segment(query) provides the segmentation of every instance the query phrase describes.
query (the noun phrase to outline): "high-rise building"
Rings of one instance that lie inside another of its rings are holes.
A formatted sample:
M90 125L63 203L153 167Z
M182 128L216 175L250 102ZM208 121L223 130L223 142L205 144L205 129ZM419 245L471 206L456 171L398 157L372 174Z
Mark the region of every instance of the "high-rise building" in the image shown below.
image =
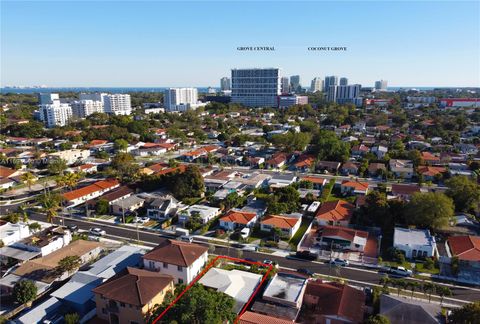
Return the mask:
M106 93L80 93L79 96L79 100L85 100L100 101L104 106L105 101L105 97L109 95Z
M73 115L82 118L84 118L94 113L103 113L104 111L104 106L102 102L101 101L93 100L77 100L79 101L74 101L72 104L72 111Z
M55 100L56 101L59 101L59 95L55 93L39 93L38 95L39 103L40 105L53 104Z
M299 93L302 89L301 90L300 76L298 75L294 75L290 77L290 87L291 91Z
M361 85L359 84L355 84L351 85L342 85L335 87L337 88L336 95L336 99L335 101L340 104L351 103L356 105L357 106L361 106L362 104L362 98L360 97L360 93Z
M318 77L315 77L311 82L311 86L310 91L314 93L315 92L323 91L324 85L324 80Z
M338 85L338 77L336 76L326 76L325 78L325 82L324 87L325 85L325 91L327 92L329 87Z
M340 86L344 86L348 85L348 78L344 77L342 77L339 82Z
M68 104L62 103L58 100L54 100L52 104L43 104L39 105L39 114L40 118L44 123L46 127L50 128L58 126L65 126L68 122L72 116L72 107Z
M376 81L375 84L375 90L380 91L386 91L387 89L387 84L388 84L386 80L379 80L381 81Z
M329 87L325 86L326 90L326 96L327 94L326 100L329 102L336 102L337 95L337 91L338 85L330 85Z
M284 94L288 94L290 91L289 78L287 77L282 77L281 80L281 93Z
M198 101L198 90L195 88L170 88L165 90L164 99L164 104L166 111L185 111L189 109L195 109Z
M256 68L252 69L232 69L232 103L239 103L251 107L277 107L277 98L281 93L281 86L280 81L281 77L279 68Z
M231 79L227 77L222 77L220 81L221 90L224 91L231 90Z
M104 109L105 113L117 115L130 115L132 111L131 104L131 98L129 94L109 94L104 97Z

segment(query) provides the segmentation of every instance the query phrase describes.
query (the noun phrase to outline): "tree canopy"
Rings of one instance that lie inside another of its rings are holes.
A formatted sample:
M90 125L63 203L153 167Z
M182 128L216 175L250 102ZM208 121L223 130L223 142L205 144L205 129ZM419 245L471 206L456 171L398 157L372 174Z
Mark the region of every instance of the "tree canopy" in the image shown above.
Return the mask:
M339 139L334 132L325 130L319 130L321 131L317 134L312 142L315 146L315 150L318 154L318 160L328 160L344 162L349 159L350 153L350 147L349 143L344 142Z
M413 195L411 200L406 206L406 214L407 222L411 225L415 225L420 227L437 229L447 225L454 213L454 207L452 199L442 193L427 192L429 193L417 193Z
M472 303L467 304L460 308L456 308L452 310L452 313L449 319L452 323L461 324L471 324L478 323L480 316L480 300Z
M446 181L446 184L448 188L446 192L447 195L452 198L455 204L455 209L458 211L476 211L480 202L480 187L477 183L470 179L464 176L455 176Z
M29 280L21 280L16 283L15 284L13 288L13 296L16 302L20 303L21 304L25 304L32 301L36 299L37 293L37 287L34 282L35 281Z

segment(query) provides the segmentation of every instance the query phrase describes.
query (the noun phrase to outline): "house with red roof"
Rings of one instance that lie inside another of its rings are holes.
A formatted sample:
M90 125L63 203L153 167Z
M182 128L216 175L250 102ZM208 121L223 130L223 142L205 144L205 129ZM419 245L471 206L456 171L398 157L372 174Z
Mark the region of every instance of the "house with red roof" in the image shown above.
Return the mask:
M392 184L390 197L389 198L399 199L405 201L409 201L413 195L413 194L422 192L422 191L421 187L417 185L401 184Z
M452 236L448 238L445 245L448 258L450 258L449 263L451 263L451 259L455 257L459 259L458 265L457 278L480 284L480 236L473 236L469 235L467 236Z
M260 229L265 232L271 232L273 228L277 228L281 230L282 234L290 239L296 233L300 226L301 222L301 218L285 216L277 215L268 215L263 218L260 223Z
M336 201L332 201L324 202L317 212L315 218L316 223L320 225L328 225L347 226L349 223L354 211L355 207L354 205L346 201L342 200L338 200Z
M365 293L361 290L352 287L347 285L336 282L323 282L320 280L312 280L307 283L304 295L301 315L305 323L363 323L364 313L366 309L365 302Z
M369 186L368 182L353 181L349 180L346 180L342 182L341 187L341 193L344 195L366 195L368 194Z
M437 177L441 177L442 175L443 174L447 172L447 169L444 167L436 166L432 166L426 165L428 166L420 166L416 169L418 174L423 176L424 180L429 181L434 181Z
M270 315L261 314L249 311L245 311L239 318L238 320L238 324L261 324L265 323L272 324L293 324L294 322L295 321L275 317Z
M255 223L257 221L258 217L257 213L253 212L248 212L237 210L232 209L227 213L223 216L219 218L219 223L221 227L227 230L234 230L237 228L252 227Z
M269 159L265 162L265 165L267 168L278 169L286 165L287 161L287 156L286 154L282 152L277 152L279 153L276 153Z
M316 230L315 244L321 248L327 249L334 248L338 249L362 252L364 251L367 244L368 232L357 230L351 228L339 226L319 226Z
M292 167L293 170L303 171L307 171L311 169L315 164L315 160L316 160L315 156L314 156L310 154L302 154L297 158Z
M328 182L329 181L325 178L320 177L316 176L304 176L300 178L300 181L307 181L312 183L313 185L313 189L321 190Z
M119 187L120 183L115 179L106 179L87 186L70 191L63 194L63 196L68 203L69 207L73 207L86 202L91 199L97 198L107 192Z
M158 272L169 275L175 278L175 283L182 283L189 284L199 273L208 260L208 247L201 245L175 240L170 240L165 240L152 250L147 253L143 256L143 264L145 269Z
M440 162L440 157L433 154L429 152L421 152L421 156L424 163L424 164L431 165L439 164Z

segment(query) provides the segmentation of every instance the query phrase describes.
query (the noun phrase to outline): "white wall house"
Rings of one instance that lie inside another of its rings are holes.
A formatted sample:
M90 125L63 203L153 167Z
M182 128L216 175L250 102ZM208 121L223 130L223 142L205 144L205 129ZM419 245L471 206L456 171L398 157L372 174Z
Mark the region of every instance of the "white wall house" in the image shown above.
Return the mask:
M208 248L200 245L178 241L171 240L167 240L143 256L143 262L144 268L153 271L157 271L161 273L170 275L175 278L175 283L180 283L189 284L200 272L203 267L208 261Z
M436 242L434 237L430 233L428 229L423 230L419 229L408 229L396 227L394 231L394 241L393 246L397 249L404 252L407 258L422 258L427 257L438 256L438 252Z
M209 221L216 217L220 214L220 208L213 207L201 205L193 205L179 213L179 222L182 223L187 223L192 215L197 214L199 215L201 220L202 224L206 224Z
M17 223L13 224L9 222L0 221L0 239L3 243L6 246L10 245L27 237L30 236L30 232L28 224L21 223Z
M68 245L72 241L72 237L71 232L60 227L54 228L52 227L41 232L35 234L20 241L13 243L12 246L34 252L40 252L41 256L45 256Z
M73 207L81 204L87 201L98 197L111 190L120 186L119 182L114 179L109 179L105 180L102 180L88 186L84 187L64 193L63 196L69 204L69 207Z

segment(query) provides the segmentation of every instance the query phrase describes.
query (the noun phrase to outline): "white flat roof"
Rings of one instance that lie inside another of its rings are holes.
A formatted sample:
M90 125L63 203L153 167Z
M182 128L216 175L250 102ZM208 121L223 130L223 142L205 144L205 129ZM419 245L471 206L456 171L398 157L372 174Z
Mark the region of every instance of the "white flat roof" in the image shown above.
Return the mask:
M432 237L427 229L423 230L419 229L408 229L395 227L394 236L394 244L411 245L417 245L432 246L435 242L433 237Z
M270 282L268 286L263 295L264 297L268 297L287 301L291 303L297 303L301 295L303 287L306 283L306 279L297 276L286 274L276 274Z

